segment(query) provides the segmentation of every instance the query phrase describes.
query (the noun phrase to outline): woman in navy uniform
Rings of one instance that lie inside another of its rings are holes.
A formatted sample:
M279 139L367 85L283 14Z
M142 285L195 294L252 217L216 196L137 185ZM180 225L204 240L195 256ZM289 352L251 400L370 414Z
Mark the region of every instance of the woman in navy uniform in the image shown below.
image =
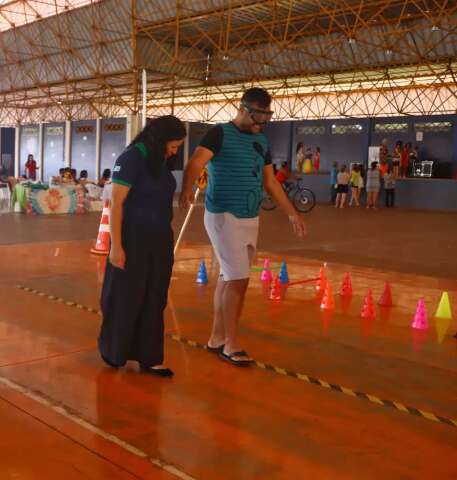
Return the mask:
M166 304L173 263L173 232L171 226L173 211L173 198L176 188L176 182L167 164L176 154L186 135L184 124L174 116L166 116L152 120L137 136L116 161L112 178L111 233L111 250L107 264L101 298L103 319L99 340L99 349L104 362L114 368L124 366L129 359L139 362L141 371L161 376L172 376L173 372L163 366L164 348L164 327L163 314Z

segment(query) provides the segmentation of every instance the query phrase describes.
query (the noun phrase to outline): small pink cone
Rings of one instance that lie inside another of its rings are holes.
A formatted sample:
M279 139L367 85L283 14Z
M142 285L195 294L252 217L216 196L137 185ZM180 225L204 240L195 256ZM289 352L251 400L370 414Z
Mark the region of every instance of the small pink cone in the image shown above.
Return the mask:
M411 327L420 330L424 330L428 329L428 322L424 299L420 298L418 302L418 303L415 315Z
M265 259L264 264L263 270L261 274L261 281L266 282L271 282L273 279L273 277L271 269L271 263L269 259Z

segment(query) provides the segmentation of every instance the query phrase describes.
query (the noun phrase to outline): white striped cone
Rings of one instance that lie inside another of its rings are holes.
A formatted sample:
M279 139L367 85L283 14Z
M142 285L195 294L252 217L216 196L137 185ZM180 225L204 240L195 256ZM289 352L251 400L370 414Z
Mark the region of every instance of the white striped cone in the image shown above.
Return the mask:
M103 255L108 255L110 246L110 201L105 199L104 207L102 213L100 225L98 235L96 242L95 247L90 250L90 253L94 254Z

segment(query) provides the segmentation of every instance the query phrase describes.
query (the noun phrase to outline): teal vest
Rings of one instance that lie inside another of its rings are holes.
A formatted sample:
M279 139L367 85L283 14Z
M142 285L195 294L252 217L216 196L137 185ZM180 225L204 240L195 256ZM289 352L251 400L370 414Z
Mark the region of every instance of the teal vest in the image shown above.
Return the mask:
M239 218L257 218L263 191L263 169L265 165L265 158L268 148L268 143L264 134L253 134L240 132L232 123L222 124L223 134L223 142L219 153L213 157L208 166L208 186L206 194L206 209L212 213L230 213Z

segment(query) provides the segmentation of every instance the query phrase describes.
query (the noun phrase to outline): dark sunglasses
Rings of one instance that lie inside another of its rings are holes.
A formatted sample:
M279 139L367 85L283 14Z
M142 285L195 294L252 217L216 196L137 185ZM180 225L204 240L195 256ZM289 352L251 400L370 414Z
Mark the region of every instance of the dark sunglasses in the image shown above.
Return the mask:
M273 111L269 110L263 110L257 109L243 102L241 102L241 106L248 112L254 122L258 124L265 124L269 121L270 121L274 113Z

